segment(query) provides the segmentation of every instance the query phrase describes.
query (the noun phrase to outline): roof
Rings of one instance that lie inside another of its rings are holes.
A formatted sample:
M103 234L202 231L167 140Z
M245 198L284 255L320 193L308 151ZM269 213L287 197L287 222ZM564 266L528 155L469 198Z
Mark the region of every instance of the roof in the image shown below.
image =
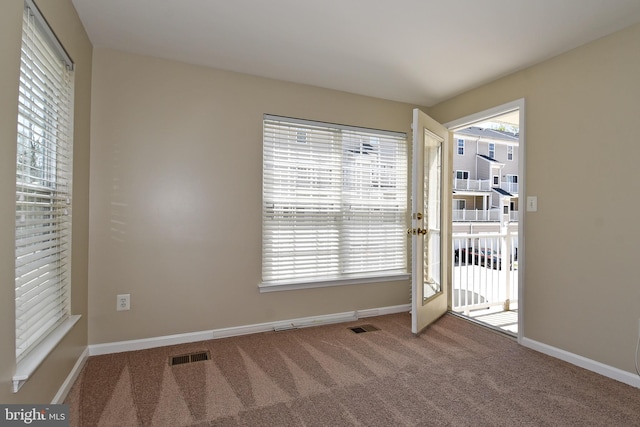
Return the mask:
M510 193L500 188L492 188L492 190L497 192L498 193L503 196L513 197L514 196Z
M476 138L483 138L514 143L518 143L519 141L518 135L508 132L492 129L482 128L473 126L468 128L456 131L455 132L456 135L466 136L470 136Z
M500 162L495 159L488 156L487 155L477 154L477 156L481 158L490 162L500 164L505 164L501 162Z

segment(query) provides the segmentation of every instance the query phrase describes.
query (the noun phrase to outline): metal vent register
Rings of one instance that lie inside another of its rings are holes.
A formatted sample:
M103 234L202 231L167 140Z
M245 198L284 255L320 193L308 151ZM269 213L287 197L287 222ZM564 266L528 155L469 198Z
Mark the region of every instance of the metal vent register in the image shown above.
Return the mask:
M362 325L348 328L352 331L357 334L366 332L377 331L380 329L370 324L365 324L367 325Z
M174 356L169 357L169 363L171 366L190 363L201 361L206 361L211 359L209 351L204 351L182 355Z

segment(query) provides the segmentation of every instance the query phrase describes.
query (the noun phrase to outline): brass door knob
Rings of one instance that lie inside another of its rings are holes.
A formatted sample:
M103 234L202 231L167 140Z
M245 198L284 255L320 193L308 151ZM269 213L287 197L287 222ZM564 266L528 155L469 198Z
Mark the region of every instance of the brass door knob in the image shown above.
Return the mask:
M407 235L425 235L427 234L427 230L426 229L418 228L417 229L413 228L408 228L407 231Z

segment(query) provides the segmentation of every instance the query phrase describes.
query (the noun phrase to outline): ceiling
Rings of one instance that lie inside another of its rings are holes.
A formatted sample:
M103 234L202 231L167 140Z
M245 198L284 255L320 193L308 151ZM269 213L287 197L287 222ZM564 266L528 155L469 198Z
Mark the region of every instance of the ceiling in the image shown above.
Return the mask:
M640 0L289 0L72 0L94 46L154 56L217 68L427 106L431 106L456 95L636 23L640 22Z

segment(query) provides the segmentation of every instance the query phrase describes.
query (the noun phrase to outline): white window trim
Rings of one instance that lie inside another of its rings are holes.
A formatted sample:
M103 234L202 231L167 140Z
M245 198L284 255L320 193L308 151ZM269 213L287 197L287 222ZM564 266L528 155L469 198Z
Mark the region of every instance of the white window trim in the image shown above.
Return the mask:
M470 179L470 172L465 170L456 170L455 173L455 179L459 179L463 180L466 179ZM467 178L458 178L458 173L462 173L464 177L465 172L467 176Z
M456 151L457 155L464 156L465 154L466 144L464 139L458 138L457 140L456 147ZM462 153L460 153L460 148L462 148ZM462 142L462 145L459 144Z
M279 291L348 285L368 283L374 283L394 281L401 281L406 282L411 276L407 269L408 267L408 259L407 265L403 268L346 274L343 273L335 276L330 275L325 277L293 278L278 280L272 280L264 281L258 285L260 293ZM336 129L350 131L357 131L367 133L374 133L381 136L385 135L406 138L406 134L398 132L369 129L345 125L338 125L330 123L316 122L308 120L277 116L265 114L264 121L280 121L287 124L295 124L325 127L328 129Z
M492 159L495 159L496 145L495 143L488 143L488 151L487 156ZM493 151L493 155L491 154ZM493 150L492 148L493 146Z
M80 315L72 315L67 312L65 316L61 317L55 327L38 339L37 343L25 353L16 358L16 365L14 374L12 378L12 391L17 393L43 362L71 330L81 317ZM47 42L57 57L67 69L73 70L74 66L72 61L60 43L35 4L32 0L25 0L25 10L28 10L34 24L42 34L42 39L47 39ZM68 112L70 119L67 123L72 130L73 125L73 102ZM71 100L73 99L73 84L72 82L69 95ZM69 182L72 172L71 166L68 171ZM67 204L70 205L70 194L69 192ZM66 284L70 292L71 283ZM68 304L69 310L71 305L69 300ZM69 249L69 258L72 250ZM72 149L72 141L69 148ZM68 237L70 243L72 237Z
M514 159L514 145L508 145L507 148L507 160L509 161L513 161Z
M49 334L28 354L17 364L15 373L12 379L13 383L13 392L16 393L32 375L40 365L62 340L78 321L82 315L72 315Z
M362 276L349 279L345 278L339 279L304 281L294 281L272 282L259 284L259 289L260 293L317 288L350 285L396 281L406 281L411 279L411 273L400 272L387 275L380 275Z

